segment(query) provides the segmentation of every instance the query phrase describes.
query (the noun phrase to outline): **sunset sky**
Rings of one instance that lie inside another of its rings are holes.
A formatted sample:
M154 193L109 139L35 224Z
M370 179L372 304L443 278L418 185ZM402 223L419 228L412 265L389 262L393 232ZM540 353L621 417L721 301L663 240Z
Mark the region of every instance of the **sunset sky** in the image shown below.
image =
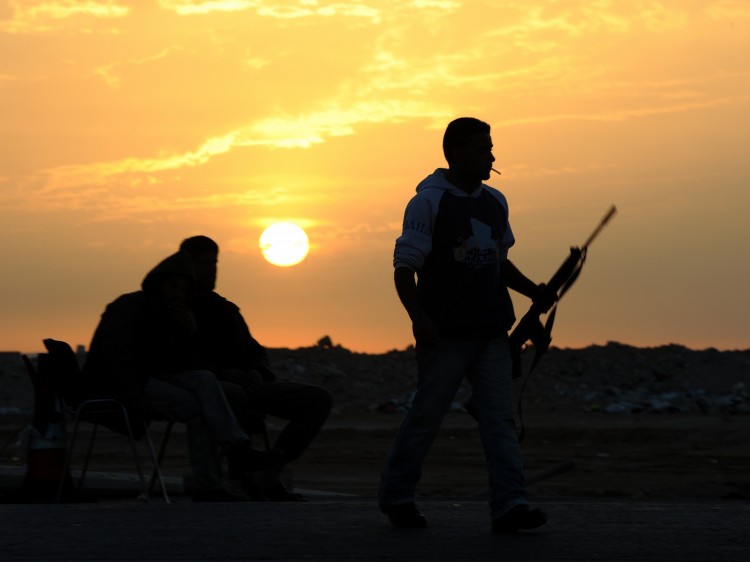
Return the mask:
M0 350L40 351L45 336L87 346L105 305L121 294L138 289L146 272L190 235L207 234L221 245L218 290L240 306L256 338L269 347L311 346L324 335L354 351L377 353L411 344L411 327L392 286L392 252L407 202L420 180L444 163L440 144L446 123L468 114L491 123L498 175L488 182L506 194L517 242L509 257L535 281L545 281L566 257L569 247L583 243L612 203L619 212L593 244L582 277L560 305L553 344L565 348L616 341L644 347L675 343L694 348L750 349L750 0L486 0L172 0L0 1ZM261 255L257 240L265 227L277 221L291 221L306 229L312 248L303 263L285 269L269 264ZM517 313L522 315L529 301L517 298Z

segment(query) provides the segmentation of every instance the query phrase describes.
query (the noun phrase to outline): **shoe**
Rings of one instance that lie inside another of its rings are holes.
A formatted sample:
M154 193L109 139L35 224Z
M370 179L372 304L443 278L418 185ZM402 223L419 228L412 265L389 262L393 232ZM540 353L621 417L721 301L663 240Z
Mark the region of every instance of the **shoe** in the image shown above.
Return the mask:
M492 521L492 531L499 534L513 534L517 532L521 529L530 529L539 527L543 525L547 522L547 516L538 508L531 508L526 504L522 504L514 507L508 512Z
M284 462L283 452L279 450L262 451L252 448L249 441L242 441L231 446L226 452L230 473L230 478L235 479L241 479L244 474L256 471L265 470L275 470L280 469Z
M288 491L284 485L280 482L277 482L263 490L268 501L275 502L306 502L305 497L301 494Z
M394 526L400 528L423 528L427 527L427 521L424 515L418 509L414 503L408 503L381 507L381 511L386 515Z
M233 486L239 489L243 494L247 496L250 501L266 501L266 497L261 488L256 482L251 473L248 473L243 476L241 480L230 480Z
M197 489L192 492L192 496L193 502L238 502L249 501L248 496L230 492L222 488L216 489Z

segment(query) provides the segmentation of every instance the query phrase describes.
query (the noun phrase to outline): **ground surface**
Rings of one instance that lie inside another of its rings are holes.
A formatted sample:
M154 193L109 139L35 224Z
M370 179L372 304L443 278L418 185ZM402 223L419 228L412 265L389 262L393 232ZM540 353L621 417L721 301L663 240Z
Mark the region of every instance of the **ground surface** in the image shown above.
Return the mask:
M427 529L394 529L370 502L357 499L327 499L295 504L263 503L194 503L181 499L170 505L155 501L146 505L130 500L92 504L45 505L1 505L0 560L30 561L71 560L161 561L252 560L299 561L321 560L330 561L533 561L540 562L581 561L698 562L746 562L749 545L746 528L750 522L750 503L741 501L703 502L668 502L600 500L557 500L540 502L550 519L544 527L515 535L494 535L491 531L483 502L467 500L430 500L422 503L430 524Z
M725 417L710 415L652 415L556 414L528 412L525 437L522 444L527 475L533 481L545 473L559 469L565 471L528 485L531 496L638 498L651 499L750 499L750 416ZM394 437L401 414L366 413L333 416L307 453L293 467L292 476L296 487L374 497L382 463ZM420 493L424 498L459 496L481 497L486 492L487 482L482 449L475 423L467 414L452 413L448 417L426 462ZM125 440L121 436L101 431L91 470L133 472L133 465ZM164 471L167 476L181 476L189 471L183 429L178 424L169 445ZM11 454L12 445L0 460L3 465L20 464L21 460ZM85 450L86 430L76 446L79 456ZM270 418L271 435L277 431L282 422ZM3 427L6 436L20 426L6 423ZM160 440L162 426L155 425L154 437Z

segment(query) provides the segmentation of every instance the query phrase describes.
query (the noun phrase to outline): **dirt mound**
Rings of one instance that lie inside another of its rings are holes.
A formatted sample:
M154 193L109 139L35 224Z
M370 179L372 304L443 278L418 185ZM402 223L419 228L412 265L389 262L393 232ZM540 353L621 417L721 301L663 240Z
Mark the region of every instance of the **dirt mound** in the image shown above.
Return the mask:
M746 382L750 373L750 351L692 350L679 345L639 348L617 343L610 343L604 346L591 346L580 349L550 348L529 378L523 396L528 403L552 410L604 411L612 413L658 412L750 413L750 387ZM416 382L416 370L413 347L375 355L352 352L325 339L325 345L295 349L270 349L270 358L280 379L311 383L326 387L334 394L338 412L406 408ZM470 390L466 384L458 394L456 408L469 397ZM535 351L531 349L523 355L527 370ZM515 388L520 392L525 379L521 379Z
M525 386L523 397L526 404L551 411L602 411L610 413L674 412L750 414L750 351L692 350L677 344L643 349L613 342L603 346L591 346L580 349L551 348L544 356ZM294 349L269 349L270 359L279 379L317 384L329 389L335 396L336 411L340 413L371 411L402 411L407 408L416 382L416 368L413 347L380 354L356 353L334 343L323 337L317 346ZM32 411L34 394L19 353L0 353L0 414ZM455 410L471 395L469 386L464 384L457 397ZM523 355L528 367L533 354L533 349ZM515 385L518 393L522 390L524 378Z

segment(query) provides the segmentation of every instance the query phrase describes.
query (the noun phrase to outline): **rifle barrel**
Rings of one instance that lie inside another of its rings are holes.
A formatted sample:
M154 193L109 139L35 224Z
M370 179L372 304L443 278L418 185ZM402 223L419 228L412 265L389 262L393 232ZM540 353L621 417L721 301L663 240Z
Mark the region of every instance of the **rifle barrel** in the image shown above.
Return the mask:
M582 248L585 249L590 245L602 229L612 217L613 217L617 210L615 205L612 205L604 217L594 231L589 237L583 245Z

